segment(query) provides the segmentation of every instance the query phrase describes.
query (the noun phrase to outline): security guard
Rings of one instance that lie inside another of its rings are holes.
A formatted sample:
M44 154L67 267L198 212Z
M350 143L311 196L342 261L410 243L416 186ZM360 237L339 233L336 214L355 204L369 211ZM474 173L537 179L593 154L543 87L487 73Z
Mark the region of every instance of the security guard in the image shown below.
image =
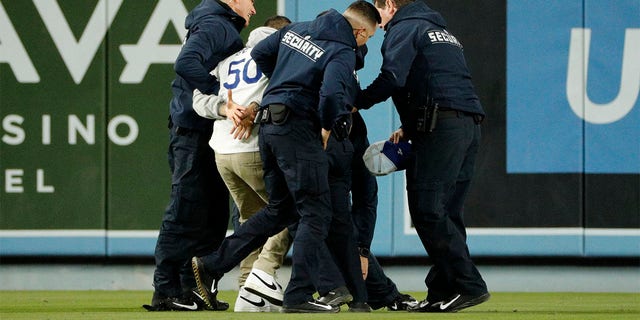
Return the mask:
M466 65L461 44L458 39L447 31L445 19L422 1L406 0L374 0L375 5L382 18L381 26L387 32L381 48L383 59L380 75L358 97L356 107L365 109L392 97L402 123L402 128L394 133L391 138L394 142L411 139L414 156L406 172L409 211L417 232L427 252L434 263L425 280L428 290L427 298L409 310L419 312L454 312L486 301L490 297L485 283L470 257L466 242L466 233L463 217L463 204L469 189L480 138L480 125L484 112L472 86L470 73Z
M292 274L284 295L283 312L338 312L339 308L315 301L312 296L316 290L314 281L321 271L332 277L341 278L339 270L318 269L318 255L327 248L325 243L332 213L328 181L328 159L324 150L336 120L349 111L345 109L344 92L355 68L355 50L357 46L354 31L367 38L368 26L375 26L377 13L374 7L365 1L356 1L342 14L332 10L310 22L294 23L266 38L253 49L252 56L257 65L270 80L262 101L264 108L256 117L261 123L259 141L266 185L269 196L269 204L253 216L224 241L216 252L200 258L194 256L192 263L199 291L207 301L214 301L217 293L217 281L251 251L264 243L267 238L293 222L298 221L298 228L293 241Z
M172 175L171 198L164 214L155 249L155 268L153 280L154 292L151 304L142 306L151 311L187 311L206 309L204 303L195 295L196 284L189 266L190 257L208 252L216 248L224 239L229 218L228 204L229 193L215 166L213 151L207 146L212 130L212 121L198 116L192 106L192 95L195 88L205 93L217 92L220 83L208 72L222 60L243 47L240 31L249 23L250 17L256 13L252 0L204 0L186 16L185 26L189 31L183 47L175 62L176 78L171 84L173 95L170 106L170 142L168 154L169 164ZM218 310L225 310L230 306L225 302L218 302L209 307Z
M351 212L360 259L362 274L366 281L365 283L368 297L368 303L373 310L385 307L390 311L405 311L409 306L413 306L418 303L412 296L400 293L395 283L387 276L370 248L374 233L377 216L378 192L377 180L369 171L364 163L363 156L370 144L367 135L367 127L359 112L353 112L352 116L353 124L349 135L349 139L353 146L353 157L351 165L351 172L352 184L351 193L352 203ZM366 55L368 51L367 44L359 47L356 53L356 70L363 68ZM356 77L355 85L359 90L359 83Z

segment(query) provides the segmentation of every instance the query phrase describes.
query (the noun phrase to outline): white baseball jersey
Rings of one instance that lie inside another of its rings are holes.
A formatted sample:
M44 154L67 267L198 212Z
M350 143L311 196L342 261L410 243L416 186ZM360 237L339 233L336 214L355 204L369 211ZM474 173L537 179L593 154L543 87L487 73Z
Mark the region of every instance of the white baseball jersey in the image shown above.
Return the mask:
M233 122L218 113L218 107L226 103L227 90L232 90L233 100L240 105L247 106L252 102L261 103L263 93L268 83L268 79L259 71L250 54L253 45L275 31L275 28L261 27L253 31L245 48L220 62L216 68L210 73L220 81L220 89L218 95L210 95L202 94L198 89L194 90L193 107L198 114L206 118L215 119L213 133L209 144L216 153L227 154L258 151L258 127L254 127L250 137L242 140L234 139L230 133L233 127Z

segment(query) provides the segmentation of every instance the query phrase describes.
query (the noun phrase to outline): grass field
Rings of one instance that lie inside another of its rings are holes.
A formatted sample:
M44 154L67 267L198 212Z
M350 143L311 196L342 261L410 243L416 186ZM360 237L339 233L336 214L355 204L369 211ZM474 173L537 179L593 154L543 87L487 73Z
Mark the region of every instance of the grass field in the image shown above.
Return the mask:
M311 314L262 314L223 312L147 312L140 305L149 303L152 293L148 291L0 291L0 320L17 319L164 319L259 319L263 320L304 319L456 319L601 319L640 319L640 294L632 293L493 293L490 301L454 314L433 314L398 312L389 312L385 310L379 310L369 314L344 312L346 307L338 314L325 315ZM232 304L231 308L238 292L224 291L219 294L219 298ZM424 293L413 292L414 297L424 299Z

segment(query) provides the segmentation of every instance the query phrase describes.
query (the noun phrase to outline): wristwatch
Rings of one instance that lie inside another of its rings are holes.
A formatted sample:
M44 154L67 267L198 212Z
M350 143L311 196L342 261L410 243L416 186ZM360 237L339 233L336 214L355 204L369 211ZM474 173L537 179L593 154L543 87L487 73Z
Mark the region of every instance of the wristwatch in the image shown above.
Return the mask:
M370 250L367 248L363 247L359 247L358 250L361 257L369 258L370 254Z

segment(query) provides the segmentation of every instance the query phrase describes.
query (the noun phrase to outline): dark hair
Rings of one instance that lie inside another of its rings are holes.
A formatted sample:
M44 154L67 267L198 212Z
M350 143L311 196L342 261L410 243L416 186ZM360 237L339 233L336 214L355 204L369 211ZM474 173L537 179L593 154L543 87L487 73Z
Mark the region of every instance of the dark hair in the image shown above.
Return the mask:
M348 10L352 10L356 12L364 18L369 21L373 24L378 24L382 22L381 17L374 5L366 1L362 0L358 0L349 5Z
M291 24L291 20L288 18L284 16L275 15L268 18L266 20L263 25L264 26L273 28L278 30L289 24Z
M416 0L389 0L391 1L395 4L397 8L400 8L406 5L415 1ZM373 0L373 2L376 6L384 9L386 6L386 0Z

